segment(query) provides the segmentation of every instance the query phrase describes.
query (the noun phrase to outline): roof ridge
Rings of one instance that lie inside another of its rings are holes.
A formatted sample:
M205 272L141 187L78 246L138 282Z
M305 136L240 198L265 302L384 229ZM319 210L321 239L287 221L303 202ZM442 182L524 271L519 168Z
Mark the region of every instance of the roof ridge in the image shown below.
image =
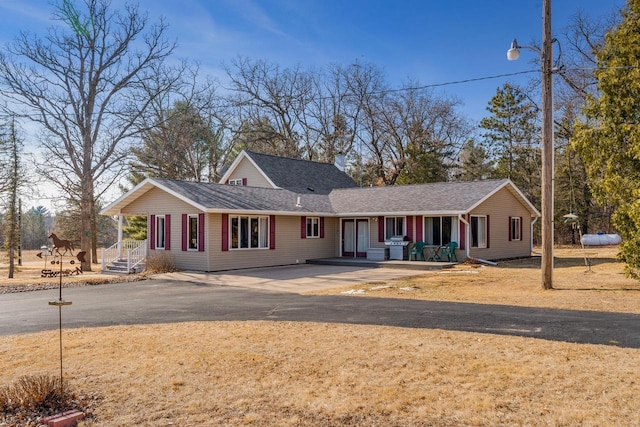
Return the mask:
M248 154L253 154L261 156L266 156L277 159L282 160L287 160L304 162L311 163L318 165L329 165L334 166L334 163L311 160L299 158L287 157L264 153L257 152L245 149L244 151Z

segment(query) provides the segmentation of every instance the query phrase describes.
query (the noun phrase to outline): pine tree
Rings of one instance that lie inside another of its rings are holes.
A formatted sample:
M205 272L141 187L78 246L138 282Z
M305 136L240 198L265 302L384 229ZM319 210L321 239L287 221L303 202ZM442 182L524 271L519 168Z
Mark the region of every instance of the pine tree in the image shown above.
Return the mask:
M536 123L538 112L535 106L527 97L523 90L518 87L507 83L502 88L498 88L487 109L491 115L481 120L480 127L485 130L483 135L486 148L489 155L494 161L494 178L509 178L535 205L539 205L540 195L540 148L539 129Z
M622 22L606 35L605 42L596 52L598 69L595 73L598 83L598 94L588 98L584 111L584 119L577 126L573 144L583 158L594 195L600 204L611 203L616 207L611 221L623 238L620 258L627 263L626 272L633 277L640 278L640 129L639 125L640 115L640 0L629 0L622 14Z

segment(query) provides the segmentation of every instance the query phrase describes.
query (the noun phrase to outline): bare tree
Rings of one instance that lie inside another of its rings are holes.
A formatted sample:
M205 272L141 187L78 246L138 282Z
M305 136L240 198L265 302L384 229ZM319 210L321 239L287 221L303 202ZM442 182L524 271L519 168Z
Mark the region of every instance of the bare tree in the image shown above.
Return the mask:
M304 131L303 120L304 112L314 96L313 76L299 67L284 69L262 60L254 61L241 57L232 61L231 65L225 68L231 82L231 88L234 93L229 99L235 109L238 120L236 131L242 133L235 138L251 145L261 144L265 146L259 151L294 158L300 157L313 152L314 141L309 140L303 141L302 136Z
M165 59L173 52L175 45L165 40L166 25L162 22L150 25L146 16L140 13L136 6L126 5L123 10L112 11L109 0L81 0L78 8L68 0L62 0L53 13L61 25L51 27L44 39L28 33L22 33L8 48L6 53L0 53L0 91L11 103L22 107L19 114L41 125L43 132L42 144L47 151L49 158L42 172L73 200L77 200L80 210L82 232L80 236L81 249L88 254L82 270L91 271L91 263L96 257L96 201L121 172L128 152L123 145L144 126L144 117L152 100L168 89L176 80L175 75L164 68Z

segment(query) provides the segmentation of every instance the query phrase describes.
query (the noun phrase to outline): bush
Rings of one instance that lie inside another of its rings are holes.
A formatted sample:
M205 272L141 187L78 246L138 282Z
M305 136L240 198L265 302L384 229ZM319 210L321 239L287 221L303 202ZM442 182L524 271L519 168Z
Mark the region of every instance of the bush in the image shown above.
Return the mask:
M61 396L60 389L60 379L47 375L38 375L36 376L26 376L18 378L13 384L0 388L0 412L9 413L28 413L33 412L42 413L46 413L62 411L70 404L74 397L65 387L64 396Z
M147 256L146 267L147 271L151 273L166 273L173 272L177 271L173 257L168 252L162 251L156 251Z

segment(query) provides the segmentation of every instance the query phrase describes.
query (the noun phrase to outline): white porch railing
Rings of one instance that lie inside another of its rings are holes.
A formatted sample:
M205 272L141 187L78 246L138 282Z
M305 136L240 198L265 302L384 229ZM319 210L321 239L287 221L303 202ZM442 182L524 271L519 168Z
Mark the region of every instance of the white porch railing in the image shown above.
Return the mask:
M135 272L137 266L146 260L147 254L147 249L146 240L143 240L137 247L127 250L127 270L130 272Z
M102 271L106 270L107 266L118 261L127 261L127 271L131 272L134 268L145 260L147 255L146 240L141 241L137 240L126 239L116 243L108 248L102 248Z

